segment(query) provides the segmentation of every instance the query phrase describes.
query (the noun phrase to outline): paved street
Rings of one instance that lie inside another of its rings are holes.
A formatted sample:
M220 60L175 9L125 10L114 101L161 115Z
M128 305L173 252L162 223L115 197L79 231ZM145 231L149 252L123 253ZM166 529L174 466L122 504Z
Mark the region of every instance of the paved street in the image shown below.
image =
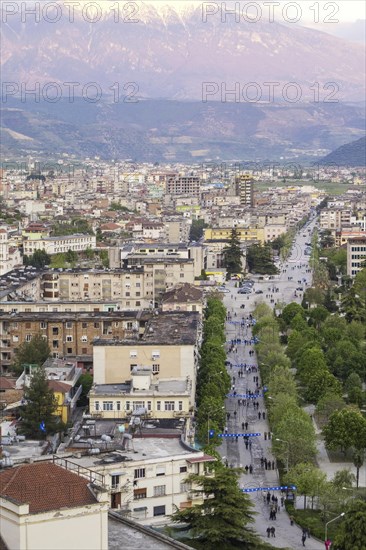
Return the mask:
M278 486L279 482L277 469L266 469L261 463L261 458L271 462L275 460L271 452L271 441L263 436L269 430L263 397L247 400L247 404L239 404L239 397L231 397L226 400L226 410L230 415L227 422L228 433L259 432L260 436L251 438L251 448L246 449L244 438L224 438L223 444L219 449L221 454L232 467L253 467L252 474L243 474L241 478L241 487L246 488ZM291 256L281 269L281 273L272 280L256 282L253 292L249 295L239 295L233 281L226 284L231 292L224 294L224 303L233 321L246 321L246 327L226 322L227 342L237 338L250 341L252 333L247 318L257 303L264 302L273 307L275 302L301 301L303 294L295 289L301 285L305 290L304 278L310 287L311 274L307 273L309 257L304 255L305 242L309 242L311 238L307 228L299 232ZM302 532L296 525L291 526L289 517L282 506L275 519L270 521L270 505L264 499L266 492L259 492L250 493L257 513L255 524L256 531L268 542L275 547L296 549L304 547L301 540ZM228 371L233 378L236 394L245 394L249 391L256 392L256 377L259 376L259 387L261 384L259 372L249 372L244 369L244 377L239 377L240 367L228 367ZM233 365L242 364L257 366L255 354L249 356L249 351L254 349L253 345L238 344L235 350L229 353L227 358ZM324 548L323 544L309 537L304 544L306 548L315 550ZM267 528L275 526L275 537L267 538ZM281 492L277 491L270 494L277 497L280 504ZM242 429L242 422L248 422L248 429ZM254 400L259 403L258 409L252 405ZM254 294L257 289L263 290L263 294ZM241 304L245 304L245 309L240 308ZM277 287L279 291L271 291ZM315 222L311 222L312 229ZM294 296L296 290L298 296Z

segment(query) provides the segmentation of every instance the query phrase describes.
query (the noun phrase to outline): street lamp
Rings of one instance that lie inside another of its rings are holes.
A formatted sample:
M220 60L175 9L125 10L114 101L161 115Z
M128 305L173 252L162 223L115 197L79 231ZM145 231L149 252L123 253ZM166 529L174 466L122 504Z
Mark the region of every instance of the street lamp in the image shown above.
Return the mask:
M334 518L326 523L325 528L325 541L329 540L327 538L327 529L329 524L337 520L345 515L344 511L343 513L342 513L338 516L335 518Z
M288 448L287 449L286 466L286 471L288 474L289 468L289 449L290 445L289 442L278 438L277 438L274 440L287 444Z
M208 411L207 416L207 445L209 445L210 433L210 416L214 409L212 409ZM220 410L225 409L225 406L222 406Z

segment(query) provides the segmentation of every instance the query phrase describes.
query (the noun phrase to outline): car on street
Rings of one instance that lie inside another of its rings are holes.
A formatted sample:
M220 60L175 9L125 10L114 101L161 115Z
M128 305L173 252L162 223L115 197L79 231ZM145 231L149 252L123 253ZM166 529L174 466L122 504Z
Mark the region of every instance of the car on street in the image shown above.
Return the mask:
M248 287L244 287L238 290L238 294L250 294L252 291L252 289Z
M256 294L263 294L263 290L258 289L258 290L255 291Z
M217 290L220 292L226 293L230 293L230 290L225 287L217 287Z

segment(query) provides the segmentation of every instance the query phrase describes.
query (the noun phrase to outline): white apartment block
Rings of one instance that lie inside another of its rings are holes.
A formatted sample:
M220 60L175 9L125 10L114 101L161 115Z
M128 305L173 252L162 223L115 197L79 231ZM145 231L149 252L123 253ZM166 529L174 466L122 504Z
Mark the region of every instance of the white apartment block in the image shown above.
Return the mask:
M185 480L189 474L209 475L205 468L206 464L215 461L213 457L206 455L201 451L194 451L189 447L182 444L179 437L171 438L135 438L129 441L129 445L123 450L118 450L95 456L88 456L66 459L70 464L69 469L79 466L80 472L85 468L104 476L105 486L108 490L110 495L110 507L118 510L131 519L143 524L164 524L170 521L169 517L177 508L182 509L202 503L202 497L193 493L191 485Z
M347 241L347 275L354 277L365 267L366 263L366 236L362 237L352 238Z
M22 265L22 260L19 248L9 239L7 229L0 227L0 276L10 272L16 267Z
M23 240L23 245L24 255L30 256L37 250L45 250L46 253L50 255L61 253L65 253L71 250L75 252L81 252L90 248L92 249L96 248L96 237L92 235L77 234L73 235L54 237L49 237L38 239Z

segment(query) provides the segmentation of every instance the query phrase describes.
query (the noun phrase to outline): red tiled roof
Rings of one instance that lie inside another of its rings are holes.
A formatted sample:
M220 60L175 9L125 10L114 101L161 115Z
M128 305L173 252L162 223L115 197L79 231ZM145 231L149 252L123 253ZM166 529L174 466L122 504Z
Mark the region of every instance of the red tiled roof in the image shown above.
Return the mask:
M66 393L71 390L71 386L62 382L60 382L56 380L49 380L48 382L48 386L53 390L51 391L62 393Z
M5 498L9 498L21 503L28 503L30 513L37 513L66 508L73 508L96 503L97 499L93 495L88 487L88 480L81 477L50 462L40 462L38 463L23 465L0 472L0 495Z
M13 379L9 379L5 377L0 377L0 389L4 390L9 389L14 389L15 387L15 380Z

